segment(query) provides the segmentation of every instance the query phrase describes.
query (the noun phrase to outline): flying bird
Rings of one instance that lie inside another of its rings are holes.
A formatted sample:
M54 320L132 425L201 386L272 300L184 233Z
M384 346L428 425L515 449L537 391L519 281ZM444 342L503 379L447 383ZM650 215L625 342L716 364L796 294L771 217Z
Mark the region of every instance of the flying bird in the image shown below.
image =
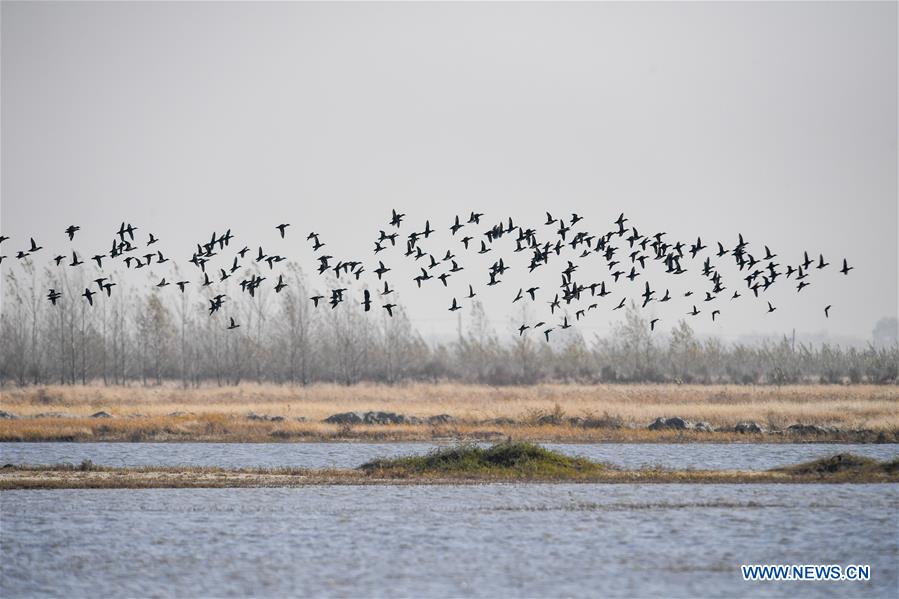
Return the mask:
M283 282L283 275L279 275L278 280L274 288L275 292L278 293L284 288L287 287L287 284Z
M850 271L856 267L848 266L847 261L844 257L842 264L842 267L840 271L843 275L848 275L849 271Z

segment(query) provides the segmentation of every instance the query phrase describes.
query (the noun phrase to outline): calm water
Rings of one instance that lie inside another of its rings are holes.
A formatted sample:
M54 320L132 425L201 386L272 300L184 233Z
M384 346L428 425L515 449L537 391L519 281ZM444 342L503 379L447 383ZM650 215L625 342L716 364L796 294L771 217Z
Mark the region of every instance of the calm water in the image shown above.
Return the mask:
M521 485L405 487L397 486L272 489L10 491L0 493L2 515L0 597L41 596L94 597L125 596L415 596L552 597L563 596L772 596L895 597L899 582L897 539L898 485ZM778 563L871 564L873 580L867 583L841 582L747 583L739 576L740 563Z
M212 443L0 443L0 464L30 464L79 463L84 459L91 459L95 464L108 466L177 465L235 467L297 467L320 468L328 467L351 468L378 457L424 453L437 446L425 443L286 443L262 444ZM843 452L849 452L881 459L899 457L899 444L861 445L783 444L545 444L552 449L630 468L637 468L644 465L658 465L674 469L767 469Z

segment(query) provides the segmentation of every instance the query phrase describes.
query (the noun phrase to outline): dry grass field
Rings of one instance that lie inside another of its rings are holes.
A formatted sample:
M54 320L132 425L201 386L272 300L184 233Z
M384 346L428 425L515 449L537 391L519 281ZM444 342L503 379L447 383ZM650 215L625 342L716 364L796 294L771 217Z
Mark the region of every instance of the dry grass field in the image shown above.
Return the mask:
M0 440L249 441L365 439L374 440L430 440L436 438L486 439L510 436L520 439L555 441L723 441L758 437L725 432L649 431L645 427L657 417L678 416L688 420L708 422L714 428L728 428L740 421L753 420L771 431L780 431L796 423L832 428L834 433L810 438L799 435L764 435L770 441L859 440L849 432L866 431L864 440L899 441L899 389L894 386L849 385L763 386L619 385L539 385L527 387L497 387L450 384L412 384L396 386L374 385L315 385L307 387L256 385L183 389L171 384L157 387L69 386L10 388L0 390L0 409L16 417L0 420ZM338 425L321 422L330 414L349 412L385 411L420 417L449 413L457 421L438 425ZM566 420L573 417L592 419L609 425L588 428L570 425ZM91 418L96 412L107 412L111 418ZM248 418L251 413L264 418Z

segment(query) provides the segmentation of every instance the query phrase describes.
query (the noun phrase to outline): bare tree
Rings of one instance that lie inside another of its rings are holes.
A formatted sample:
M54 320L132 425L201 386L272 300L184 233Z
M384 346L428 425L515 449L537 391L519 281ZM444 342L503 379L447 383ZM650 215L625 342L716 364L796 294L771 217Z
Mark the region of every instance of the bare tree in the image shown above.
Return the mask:
M0 384L85 384L97 379L114 384L159 384L166 380L180 380L181 385L235 384L243 380L300 383L332 380L348 385L364 380L397 383L409 380L453 380L491 384L531 384L543 381L626 382L682 381L769 384L863 382L895 385L899 376L899 347L891 335L891 320L878 326L879 336L865 348L797 343L787 337L750 344L726 344L715 338L699 340L683 319L668 333L651 330L644 314L632 303L608 337L596 336L589 349L575 319L566 330L556 325L550 344L537 329L518 334L518 324L533 320L524 308L519 318L509 320L503 337L498 337L479 302L473 302L467 313L467 326L451 344L427 344L413 325L397 295L392 317L382 310L364 312L359 303L362 291L353 280L327 280L326 290L346 286L345 299L332 309L325 299L317 309L308 298L319 293L311 290L298 266L287 266L286 287L277 295L269 279L251 295L235 284L240 275L211 287L159 288L153 285L146 293L120 279L111 295L97 288L92 305L81 295L96 276L82 266L36 270L26 258L4 274L0 296ZM223 294L223 307L212 314L210 299ZM51 287L61 294L53 306L45 296ZM245 271L244 276L269 276L255 268ZM232 315L240 327L228 330ZM103 272L110 281L117 273Z

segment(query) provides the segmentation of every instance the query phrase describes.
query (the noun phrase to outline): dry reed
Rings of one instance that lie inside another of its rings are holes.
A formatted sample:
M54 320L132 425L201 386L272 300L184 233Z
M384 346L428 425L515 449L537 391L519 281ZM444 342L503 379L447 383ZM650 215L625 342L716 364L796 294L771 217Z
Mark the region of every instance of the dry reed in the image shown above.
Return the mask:
M210 387L186 390L175 386L144 387L66 386L11 388L0 391L0 408L18 418L0 420L0 440L111 440L132 441L163 440L248 441L363 439L395 441L443 438L491 439L507 435L529 440L584 441L730 440L745 437L726 433L658 432L644 430L647 424L662 415L709 422L714 427L727 427L749 419L775 430L800 422L847 431L865 430L888 434L893 441L899 428L899 390L894 386L846 385L764 386L617 385L544 385L509 387L452 384L368 385L345 386L321 384L304 387L247 384L235 387ZM448 425L337 426L320 422L329 415L342 411L391 411L419 417L448 413L459 421ZM540 416L554 414L560 418L580 417L598 418L622 424L622 428L586 428L539 422ZM248 419L250 413L284 419L277 421ZM91 418L100 410L111 414L113 418ZM822 440L850 440L838 436Z

